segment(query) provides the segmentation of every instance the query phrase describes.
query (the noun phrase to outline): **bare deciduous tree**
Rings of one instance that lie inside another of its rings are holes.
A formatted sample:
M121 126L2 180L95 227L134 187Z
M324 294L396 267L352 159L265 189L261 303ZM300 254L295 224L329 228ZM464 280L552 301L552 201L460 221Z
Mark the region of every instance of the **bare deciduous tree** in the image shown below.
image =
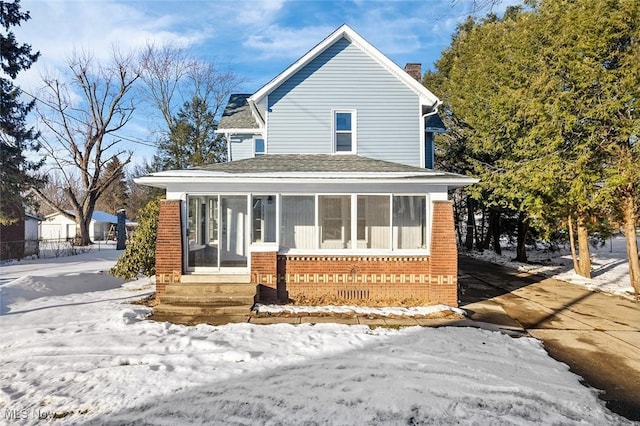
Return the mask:
M97 200L114 181L122 176L122 168L131 161L132 152L120 148L120 140L115 134L129 122L134 109L133 101L127 97L139 75L132 55L124 56L114 48L111 61L104 65L87 53L74 53L68 63L70 73L62 77L46 76L41 96L44 104L39 106L38 113L44 128L42 134L43 149L47 152L51 168L59 173L63 191L74 212L69 214L60 202L41 190L35 190L42 200L52 208L76 222L78 229L78 244L85 245L90 244L89 226ZM119 157L121 167L106 171L106 164Z
M72 206L63 189L68 186L72 187L74 192L81 193L81 187L79 179L70 173L63 177L60 172L56 170L48 170L48 180L41 190L42 194L51 202L39 205L39 213L46 215L57 212L58 210L50 206L53 204L64 210L71 210Z
M148 99L161 114L169 129L173 124L174 110L176 106L174 100L180 93L180 86L184 81L191 62L185 49L170 44L159 46L152 44L147 44L140 57L141 78Z
M206 103L210 112L218 119L228 96L242 84L242 80L236 76L233 72L220 70L214 63L190 58L188 50L172 45L157 46L149 43L141 55L141 79L144 83L146 95L149 101L160 112L167 126L161 132L164 138L175 125L177 112L183 105L197 97Z

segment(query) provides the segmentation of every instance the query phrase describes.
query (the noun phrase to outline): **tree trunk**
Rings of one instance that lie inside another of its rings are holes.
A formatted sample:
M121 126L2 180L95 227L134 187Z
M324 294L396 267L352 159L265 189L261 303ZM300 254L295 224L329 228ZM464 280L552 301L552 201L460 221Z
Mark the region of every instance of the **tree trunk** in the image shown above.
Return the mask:
M575 247L575 241L573 225L573 220L571 216L571 214L569 214L568 219L568 223L569 237L571 253L574 267L574 271L576 271L576 274L579 269L579 265Z
M516 257L514 260L521 262L527 262L526 245L526 241L528 232L529 220L525 212L519 212L518 216L517 229L517 242Z
M579 257L578 262L578 270L575 270L578 274L587 278L591 278L591 268L590 253L588 237L588 231L586 226L587 218L583 212L578 212L577 226Z
M75 245L80 246L86 246L91 245L92 242L90 236L90 224L93 212L87 215L81 215L76 212L76 230L80 232L76 234Z
M487 208L482 204L482 212L480 225L476 221L475 237L475 241L476 249L481 251L488 247L488 243L484 246L484 239L486 227L485 224L486 214Z
M453 204L454 210L454 220L458 246L463 246L463 239L461 227L462 222L460 215L460 201L458 197L453 199L456 200Z
M640 260L638 256L638 248L636 232L635 207L634 199L632 195L627 195L622 199L623 205L624 229L625 231L626 245L629 267L630 283L634 289L636 294L640 294Z
M469 195L467 198L467 219L466 232L465 247L469 251L473 249L474 236L475 224L475 202Z
M501 254L500 235L501 237L500 222L500 211L494 209L490 210L489 219L490 224L489 228L492 235L493 247L493 251L499 255Z

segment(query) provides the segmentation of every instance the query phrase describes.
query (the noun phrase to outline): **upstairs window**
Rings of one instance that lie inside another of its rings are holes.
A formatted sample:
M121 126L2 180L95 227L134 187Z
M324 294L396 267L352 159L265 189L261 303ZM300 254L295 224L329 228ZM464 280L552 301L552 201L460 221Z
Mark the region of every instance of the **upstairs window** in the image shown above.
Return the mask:
M335 152L354 152L355 130L355 111L334 111L334 146Z
M261 156L265 154L265 143L263 138L255 138L254 141L254 156L256 157Z

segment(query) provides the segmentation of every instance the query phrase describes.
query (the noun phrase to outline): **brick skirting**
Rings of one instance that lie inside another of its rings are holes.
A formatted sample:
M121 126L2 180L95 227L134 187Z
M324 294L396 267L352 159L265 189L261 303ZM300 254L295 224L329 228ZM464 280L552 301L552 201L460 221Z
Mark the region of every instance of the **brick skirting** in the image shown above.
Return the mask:
M159 220L156 243L156 297L162 296L165 292L167 284L180 283L182 273L182 243L181 220L181 202L178 200L163 200L160 204Z
M329 297L350 300L409 300L437 302L457 306L457 278L454 274L446 275L431 275L431 256L316 256L276 255L276 253L252 253L252 281L260 286L259 300L264 303L273 302L285 302L289 300Z

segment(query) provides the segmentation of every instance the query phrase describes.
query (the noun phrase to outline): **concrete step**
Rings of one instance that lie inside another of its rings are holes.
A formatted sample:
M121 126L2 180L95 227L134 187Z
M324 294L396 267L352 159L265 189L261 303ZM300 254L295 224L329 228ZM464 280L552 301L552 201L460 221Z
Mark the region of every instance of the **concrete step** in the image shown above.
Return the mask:
M197 274L186 274L181 276L181 283L213 283L232 284L230 283L239 284L246 284L250 283L251 279L251 274Z
M179 294L168 294L160 297L159 300L161 304L187 306L191 305L196 306L228 306L249 305L253 305L254 301L254 295L237 295L229 293L219 293L217 294L187 295Z
M171 284L166 287L165 295L197 296L227 294L242 296L251 296L255 295L257 290L255 284L221 283L181 283Z
M186 306L170 304L164 304L162 303L154 307L153 316L164 315L193 316L211 316L246 315L250 315L252 306L252 304L229 306L208 305L192 306Z

